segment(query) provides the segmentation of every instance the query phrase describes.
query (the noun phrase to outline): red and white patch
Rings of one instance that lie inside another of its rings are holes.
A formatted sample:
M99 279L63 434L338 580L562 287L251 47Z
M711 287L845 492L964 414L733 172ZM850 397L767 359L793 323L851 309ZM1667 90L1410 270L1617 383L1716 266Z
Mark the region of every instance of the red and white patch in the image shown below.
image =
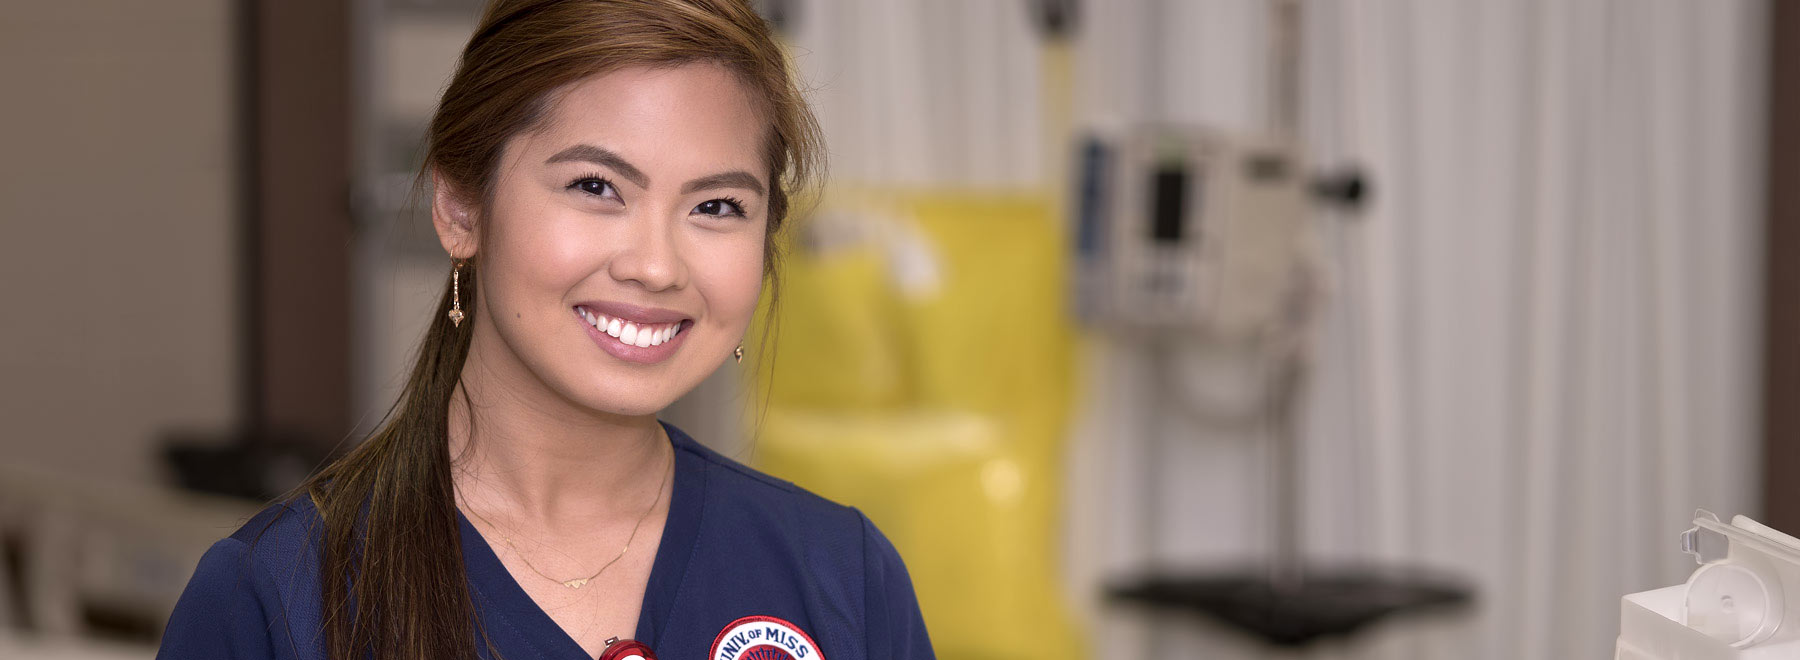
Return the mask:
M748 616L736 620L727 625L714 641L708 655L711 660L825 660L815 641L796 625L782 619L770 616Z

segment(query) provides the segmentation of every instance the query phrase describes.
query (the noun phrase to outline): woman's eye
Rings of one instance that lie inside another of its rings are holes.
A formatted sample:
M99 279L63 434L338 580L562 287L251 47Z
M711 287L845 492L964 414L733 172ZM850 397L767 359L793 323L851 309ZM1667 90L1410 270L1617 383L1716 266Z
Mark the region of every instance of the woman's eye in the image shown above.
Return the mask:
M602 178L587 177L573 182L569 187L595 196L602 197L610 196L617 197L617 192L612 183Z
M744 215L741 205L735 201L723 199L716 199L704 202L695 207L694 213L721 217L738 216Z

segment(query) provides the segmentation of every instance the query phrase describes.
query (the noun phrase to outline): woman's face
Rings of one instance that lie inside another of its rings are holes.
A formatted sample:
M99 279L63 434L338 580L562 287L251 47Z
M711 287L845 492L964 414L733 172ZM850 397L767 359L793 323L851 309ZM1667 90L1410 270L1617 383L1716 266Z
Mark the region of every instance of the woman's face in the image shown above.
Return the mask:
M569 402L599 412L627 415L651 415L692 389L734 351L753 316L762 281L769 176L761 149L767 127L746 88L721 66L690 63L672 68L629 68L591 77L564 89L540 128L512 138L502 153L490 202L477 213L442 193L433 201L441 236L453 256L477 258L481 281L471 351L514 392L541 387Z

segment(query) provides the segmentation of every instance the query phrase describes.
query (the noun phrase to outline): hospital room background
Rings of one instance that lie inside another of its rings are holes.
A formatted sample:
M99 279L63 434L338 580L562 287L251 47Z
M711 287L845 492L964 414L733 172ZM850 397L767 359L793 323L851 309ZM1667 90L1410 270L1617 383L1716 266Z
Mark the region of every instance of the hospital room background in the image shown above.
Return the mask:
M1800 657L1800 607L1784 609L1783 586L1800 598L1800 543L1776 530L1800 533L1800 354L1787 339L1800 332L1800 131L1800 4L1748 0L767 0L756 4L782 33L828 139L830 179L793 223L779 311L746 351L663 416L727 455L868 513L905 557L938 655L947 660L1051 658L1591 659ZM448 263L410 193L425 121L478 14L478 0L77 0L8 3L0 19L0 424L0 658L149 659L170 609L207 545L383 419L442 286Z

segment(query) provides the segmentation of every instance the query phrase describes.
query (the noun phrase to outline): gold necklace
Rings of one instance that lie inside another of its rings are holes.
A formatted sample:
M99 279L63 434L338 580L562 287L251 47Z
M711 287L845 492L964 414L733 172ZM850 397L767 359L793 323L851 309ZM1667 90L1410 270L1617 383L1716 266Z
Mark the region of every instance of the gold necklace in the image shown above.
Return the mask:
M620 552L590 576L566 580L559 580L544 573L532 564L522 551L502 532L501 539L530 570L546 579L572 589L580 589L596 578L625 555L644 521L660 502L662 494L673 466L673 449L671 448L670 468L664 471L654 498L650 506L638 519ZM467 507L470 513L497 532L501 532L499 527L475 511L473 507Z

